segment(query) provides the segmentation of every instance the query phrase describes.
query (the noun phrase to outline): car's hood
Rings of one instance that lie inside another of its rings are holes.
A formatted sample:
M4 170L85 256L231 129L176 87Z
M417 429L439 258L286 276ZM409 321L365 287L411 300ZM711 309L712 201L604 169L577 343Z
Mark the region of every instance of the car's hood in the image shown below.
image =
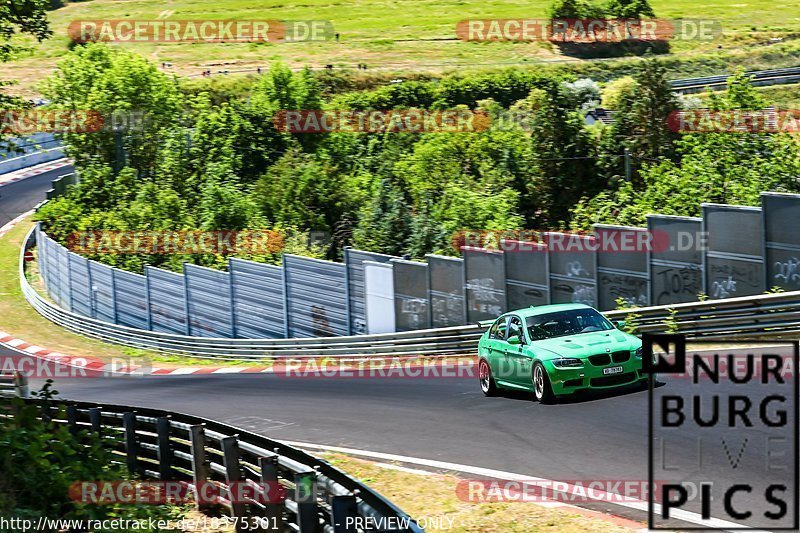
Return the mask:
M641 346L641 341L635 337L613 328L613 330L594 332L537 341L531 343L531 348L536 352L546 351L554 355L565 357L581 357L619 350L633 350Z

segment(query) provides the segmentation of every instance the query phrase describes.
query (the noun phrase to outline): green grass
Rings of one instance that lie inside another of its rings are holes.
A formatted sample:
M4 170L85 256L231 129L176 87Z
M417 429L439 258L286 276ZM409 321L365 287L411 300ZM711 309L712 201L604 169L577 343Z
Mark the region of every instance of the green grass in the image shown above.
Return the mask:
M641 529L644 524L578 508L548 508L531 502L473 502L462 499L457 492L461 478L451 474L439 474L425 475L401 471L368 461L338 453L325 453L321 457L349 475L364 482L394 503L413 518L428 520L428 531L445 531L449 533L517 533L540 532L576 533L588 531L603 533L622 533Z
M758 88L759 92L770 102L775 105L776 108L786 110L795 110L800 109L800 85L796 84L784 85Z
M562 55L548 43L468 43L455 40L455 26L458 21L471 18L544 18L551 0L353 0L345 2L306 0L301 3L265 0L179 0L166 3L160 0L91 0L67 5L50 13L53 38L36 46L32 55L18 58L3 76L19 79L22 84L15 90L21 94L32 93L36 81L44 77L69 47L67 29L71 21L85 19L155 19L166 15L173 20L198 19L235 19L330 20L341 37L339 41L280 44L232 43L150 43L120 44L146 56L157 63L170 62L180 75L198 74L204 70L233 70L265 66L277 59L294 66L321 67L328 64L344 67L365 63L372 69L444 71L464 67L490 67L505 64L538 64L542 62L579 61ZM792 2L721 0L700 3L696 0L651 0L659 18L690 18L719 20L725 33L720 40L672 42L672 53L686 59L695 54L751 53L761 57L766 67L786 60L786 50L768 44L770 37L794 38L800 35L800 12Z

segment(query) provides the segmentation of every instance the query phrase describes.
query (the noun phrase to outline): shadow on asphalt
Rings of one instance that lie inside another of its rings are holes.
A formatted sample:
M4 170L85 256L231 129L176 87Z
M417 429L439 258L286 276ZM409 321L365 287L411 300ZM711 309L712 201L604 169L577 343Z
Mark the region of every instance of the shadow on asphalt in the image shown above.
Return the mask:
M634 384L614 389L599 391L581 391L568 396L559 397L556 401L547 405L563 405L584 403L626 396L647 391L647 382L643 384ZM506 390L501 390L497 396L502 398L527 401L535 403L533 392ZM666 384L662 382L656 382L656 388L662 387Z

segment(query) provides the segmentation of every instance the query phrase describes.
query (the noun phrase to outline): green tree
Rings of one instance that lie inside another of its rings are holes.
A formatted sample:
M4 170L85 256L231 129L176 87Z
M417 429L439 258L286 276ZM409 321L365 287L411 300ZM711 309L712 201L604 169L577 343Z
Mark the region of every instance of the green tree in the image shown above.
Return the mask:
M606 8L608 15L615 18L624 19L639 19L645 17L655 17L655 12L647 0L611 0Z
M73 49L58 64L56 70L43 84L43 93L51 100L53 108L99 113L104 119L102 132L64 134L68 151L79 166L102 160L117 171L125 165L135 169L141 177L148 176L154 171L160 141L164 130L180 123L183 101L175 80L157 69L155 65L139 54L98 43L91 43Z
M672 215L699 216L701 202L727 203L745 205L760 205L760 192L774 190L788 192L800 192L800 146L792 136L782 133L721 133L687 133L675 142L676 161L669 159L643 165L641 172L642 188L627 182L619 183L616 190L604 192L590 199L583 199L575 210L572 227L576 229L587 229L596 222L636 225L645 225L647 213L659 213ZM763 109L767 104L750 84L747 76L741 71L728 79L728 90L709 97L713 110L747 109Z
M379 183L370 201L360 210L358 222L353 233L353 246L359 249L399 256L406 254L408 250L407 246L411 232L412 218L409 207L400 188L387 179Z
M571 210L579 198L585 195L593 195L602 190L605 182L595 169L596 150L592 137L585 125L583 115L572 107L568 97L559 92L552 94L535 88L527 98L512 105L512 110L529 112L532 116L531 123L530 142L538 178L527 181L522 206L530 227L557 227L561 222L569 219Z
M666 69L661 61L651 58L644 61L639 71L634 78L634 83L620 83L618 92L615 96L617 107L616 119L608 136L604 137L602 149L604 156L601 165L607 177L624 175L626 170L626 162L623 155L627 149L630 177L638 189L643 185L639 173L644 163L656 163L662 158L669 158L673 156L673 144L677 135L669 129L667 120L670 114L680 108L666 77Z
M32 36L39 42L51 36L52 32L49 28L46 16L46 11L49 5L47 0L6 0L0 4L0 63L8 60L12 54L20 49L19 45L12 44L12 39L15 35L24 34Z
M555 0L550 6L548 10L549 17L553 19L581 19L600 18L604 15L602 8L588 0Z
M8 61L14 53L21 51L22 47L17 43L12 43L13 36L24 34L32 36L39 42L49 37L52 33L48 26L46 16L47 0L4 0L0 5L0 63ZM30 106L27 101L2 91L3 87L12 85L13 81L0 79L0 109L23 109ZM0 130L0 150L14 151L18 146L7 139L8 135Z

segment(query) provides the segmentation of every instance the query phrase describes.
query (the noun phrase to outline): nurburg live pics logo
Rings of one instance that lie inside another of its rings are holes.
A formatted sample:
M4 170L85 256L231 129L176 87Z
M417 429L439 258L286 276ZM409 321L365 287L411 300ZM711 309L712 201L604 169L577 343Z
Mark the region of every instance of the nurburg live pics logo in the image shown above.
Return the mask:
M752 529L797 531L800 524L798 437L799 347L797 341L716 341L690 341L701 347L687 353L685 335L644 333L643 338L643 367L649 378L648 409L648 481L651 486L658 480L661 490L648 492L648 527L657 530L685 529L688 521L693 529L722 530ZM692 380L674 380L674 375L688 373Z

